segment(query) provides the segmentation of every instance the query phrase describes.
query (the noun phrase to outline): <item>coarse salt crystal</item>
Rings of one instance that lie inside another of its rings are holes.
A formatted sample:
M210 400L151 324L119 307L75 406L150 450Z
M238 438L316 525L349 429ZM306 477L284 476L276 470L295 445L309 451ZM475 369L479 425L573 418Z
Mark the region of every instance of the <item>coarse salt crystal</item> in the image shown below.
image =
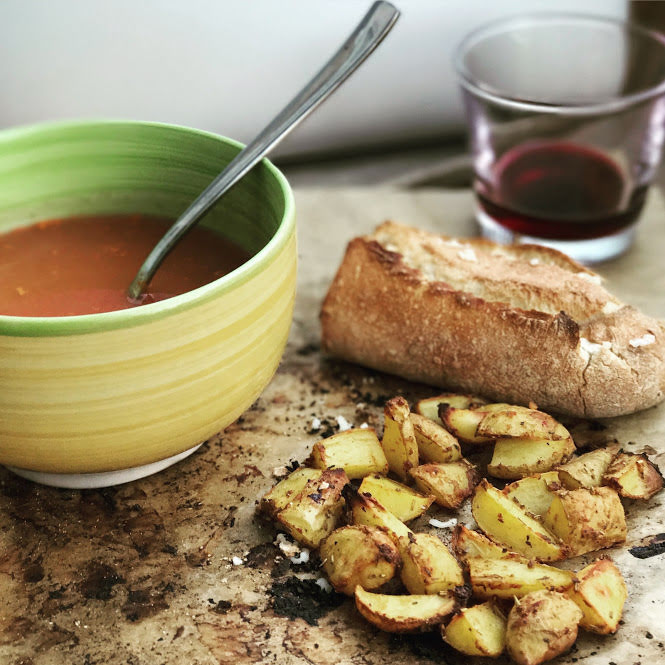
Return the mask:
M602 280L600 276L595 274L591 274L586 272L579 272L575 275L589 282L596 284L601 284Z
M611 342L605 341L598 343L591 342L587 339L581 336L580 341L580 348L590 354L596 353L604 349L611 349Z
M315 431L320 429L321 427L321 419L314 417L311 424L311 429Z
M602 314L610 314L615 312L622 308L622 305L611 301L607 301L602 309Z
M629 340L629 345L634 348L645 346L655 343L656 340L654 334L648 333L640 337Z
M338 415L336 418L339 428L340 431L345 431L353 428L353 425L341 415Z
M318 487L319 490L329 489L330 485L329 483L324 481Z
M367 429L369 427L368 423L364 422L360 425L360 429Z
M539 259L534 257L529 260L529 264L533 266L539 265L540 264L540 260Z
M233 556L232 558L232 562L234 566L239 566L243 564L243 559L237 556Z
M310 557L310 551L304 547L297 556L290 557L290 561L294 564L298 564L307 563Z
M452 518L447 521L441 521L433 518L428 521L430 525L436 528L451 528L456 525L458 520L456 518Z
M594 343L583 337L580 337L580 341L579 354L586 364L590 361L591 356L597 353L603 349L611 349L611 344L608 340L601 343Z
M278 546L281 551L287 556L294 556L301 551L299 546L295 543L291 541L282 533L278 533L275 542Z
M459 258L466 261L477 262L477 258L475 253L473 249L469 247L465 247L465 248L459 251L458 254Z
M315 584L320 587L323 591L327 593L331 593L333 589L332 587L326 578L322 577L315 579Z

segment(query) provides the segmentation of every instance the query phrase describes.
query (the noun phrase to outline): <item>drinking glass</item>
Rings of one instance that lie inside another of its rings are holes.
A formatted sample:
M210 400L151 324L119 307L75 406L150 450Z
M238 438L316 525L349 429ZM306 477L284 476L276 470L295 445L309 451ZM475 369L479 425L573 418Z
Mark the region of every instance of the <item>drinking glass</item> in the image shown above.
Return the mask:
M549 245L588 265L620 255L631 245L649 186L658 168L665 131L665 36L620 20L575 14L542 13L500 20L479 29L465 38L455 52L455 63L462 89L469 126L477 206L476 215L483 235L500 243L525 242Z

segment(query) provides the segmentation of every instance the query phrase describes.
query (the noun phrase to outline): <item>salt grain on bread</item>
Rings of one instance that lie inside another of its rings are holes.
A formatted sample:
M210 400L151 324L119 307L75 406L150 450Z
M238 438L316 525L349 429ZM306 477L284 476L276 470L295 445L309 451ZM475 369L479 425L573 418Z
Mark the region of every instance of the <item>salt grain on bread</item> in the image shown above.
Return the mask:
M610 417L634 412L658 403L665 395L665 324L621 303L603 287L599 276L559 252L539 246L500 246L483 239L455 240L387 221L370 235L352 240L324 301L321 313L323 349L341 358L416 381L465 392L478 393L495 400L524 404L534 400L542 409L588 417Z

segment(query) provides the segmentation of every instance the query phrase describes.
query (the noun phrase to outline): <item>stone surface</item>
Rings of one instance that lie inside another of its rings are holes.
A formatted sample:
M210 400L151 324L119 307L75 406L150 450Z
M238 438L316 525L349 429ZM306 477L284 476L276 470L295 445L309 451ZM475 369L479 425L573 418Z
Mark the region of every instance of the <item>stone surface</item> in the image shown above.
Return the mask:
M397 637L381 633L360 618L350 600L321 592L313 581L320 576L315 556L306 564L292 564L273 543L276 531L255 516L255 500L275 482L274 469L295 460L304 460L314 441L338 429L338 415L358 426L365 422L381 431L383 401L399 393L411 401L433 394L432 389L324 358L319 352L318 309L348 240L389 217L453 235L473 234L470 194L420 190L416 193L386 189L297 190L300 243L299 289L293 327L283 362L269 387L246 415L183 462L153 477L104 490L72 491L38 486L0 469L0 663L10 665L138 665L173 664L202 665L259 663L380 665L475 662L450 651L436 634ZM616 636L581 635L573 651L556 662L600 665L665 661L663 555L637 560L628 550L665 530L662 493L646 504L626 503L629 542L609 552L628 579L629 593L623 624ZM660 198L652 197L636 246L628 255L599 268L619 297L665 319L663 255L665 248L665 213ZM662 406L591 428L582 423L573 429L577 441L618 439L630 451L646 450L665 467L665 412ZM588 555L565 564L577 569L592 558ZM463 523L473 524L467 506L457 515ZM428 516L448 520L453 514L439 509ZM320 430L311 429L314 418L321 420ZM426 519L414 528L429 529Z

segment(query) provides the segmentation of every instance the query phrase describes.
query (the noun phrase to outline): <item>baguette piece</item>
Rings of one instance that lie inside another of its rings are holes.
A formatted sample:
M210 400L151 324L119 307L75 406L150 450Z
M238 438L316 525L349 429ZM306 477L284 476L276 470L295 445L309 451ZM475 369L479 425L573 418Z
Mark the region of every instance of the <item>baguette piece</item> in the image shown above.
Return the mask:
M463 392L479 393L492 400L523 404L533 401L542 409L584 417L611 417L638 411L660 402L665 396L665 324L622 303L601 286L599 276L558 251L534 245L501 246L484 239L457 240L387 221L370 235L352 240L324 301L321 312L323 350L344 359L405 378Z

